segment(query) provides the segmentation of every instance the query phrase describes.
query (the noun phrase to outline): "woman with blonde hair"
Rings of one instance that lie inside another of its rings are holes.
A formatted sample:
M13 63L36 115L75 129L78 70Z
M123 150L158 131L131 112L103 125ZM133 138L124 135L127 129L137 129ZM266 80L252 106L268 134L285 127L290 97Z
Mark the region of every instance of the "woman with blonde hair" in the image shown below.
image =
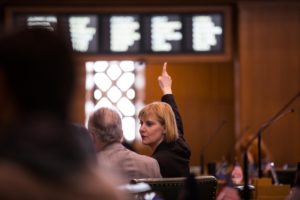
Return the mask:
M183 125L182 120L180 115L171 89L172 81L171 77L168 74L166 68L168 63L164 63L162 74L158 78L159 85L163 93L162 102L154 102L147 105L139 112L140 127L139 131L144 145L148 145L153 151L152 157L158 161L162 177L185 177L189 175L189 162L191 153L189 147L184 138Z

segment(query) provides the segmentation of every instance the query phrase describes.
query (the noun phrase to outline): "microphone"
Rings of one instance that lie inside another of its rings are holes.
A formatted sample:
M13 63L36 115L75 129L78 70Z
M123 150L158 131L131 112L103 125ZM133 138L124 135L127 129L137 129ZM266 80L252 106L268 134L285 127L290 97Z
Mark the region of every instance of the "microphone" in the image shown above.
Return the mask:
M262 176L262 172L261 165L262 161L261 156L261 139L262 131L263 131L270 126L275 122L277 121L287 114L290 113L294 112L294 109L289 109L291 110L286 111L289 106L300 96L300 90L296 95L292 97L288 103L284 105L282 109L281 109L272 117L265 123L260 127L257 134L249 140L244 151L243 161L244 165L244 172L243 170L244 176L243 174L244 178L243 199L246 200L250 200L250 189L248 184L249 180L248 171L248 159L247 152L248 148L255 139L258 138L258 166L259 178L263 177Z
M271 162L270 165L271 168L270 169L272 177L274 181L274 185L279 185L279 182L276 171L275 172L275 167L273 162Z
M218 127L217 128L215 132L211 135L210 136L208 140L205 145L201 148L200 155L200 172L203 176L204 172L204 165L205 167L204 160L204 153L207 147L212 141L215 136L219 133L221 129L227 122L226 120L222 120L222 121Z

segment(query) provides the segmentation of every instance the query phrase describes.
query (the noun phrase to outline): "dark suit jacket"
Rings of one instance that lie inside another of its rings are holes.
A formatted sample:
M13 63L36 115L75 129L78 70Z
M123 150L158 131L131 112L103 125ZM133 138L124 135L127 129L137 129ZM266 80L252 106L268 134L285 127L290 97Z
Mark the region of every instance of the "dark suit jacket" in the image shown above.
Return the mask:
M182 120L180 115L173 95L171 94L167 94L162 97L162 101L168 103L172 108L176 119L179 137L175 142L168 143L164 142L160 143L151 156L157 160L159 164L162 177L185 177L189 175L189 162L191 153L190 149L183 136L184 134L183 129L183 125Z

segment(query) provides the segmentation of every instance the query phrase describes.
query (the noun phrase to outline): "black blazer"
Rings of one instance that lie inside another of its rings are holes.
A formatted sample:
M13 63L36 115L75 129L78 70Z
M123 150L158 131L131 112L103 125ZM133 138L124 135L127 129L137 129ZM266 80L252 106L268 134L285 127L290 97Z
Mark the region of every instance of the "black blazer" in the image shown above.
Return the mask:
M190 149L183 136L184 134L183 129L183 125L182 120L180 115L173 95L171 94L167 94L162 97L162 102L166 102L171 106L173 111L175 115L179 137L175 142L167 143L164 141L160 143L151 156L158 161L162 177L187 177L189 174L189 162L191 153Z

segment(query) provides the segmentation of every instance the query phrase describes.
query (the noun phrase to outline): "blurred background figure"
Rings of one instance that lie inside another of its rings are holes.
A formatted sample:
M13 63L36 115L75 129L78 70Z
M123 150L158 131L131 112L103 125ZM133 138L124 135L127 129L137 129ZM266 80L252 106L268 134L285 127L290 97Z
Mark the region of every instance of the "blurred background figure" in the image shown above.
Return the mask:
M247 150L248 161L249 167L248 165L249 173L249 178L251 179L257 177L258 177L258 140L256 137L251 144L249 146ZM237 142L235 148L236 150L239 163L243 163L243 155L250 140L253 138L255 134L250 130L246 130L242 135ZM263 176L269 176L270 165L270 160L271 158L270 153L267 147L263 141L262 139L261 141L261 152L262 164Z
M0 168L0 199L109 199L121 199L111 183L106 178L95 171L93 149L87 149L88 136L81 135L79 129L71 124L69 114L70 105L76 80L76 72L71 48L65 42L64 38L59 37L58 33L43 29L36 28L1 34L0 39Z
M89 132L93 135L94 139L95 147L97 151L97 155L100 165L107 165L115 174L117 173L123 179L124 183L129 183L132 179L147 178L161 178L159 166L157 161L150 157L138 154L128 149L122 145L123 136L122 123L120 115L115 109L102 107L94 111L90 117L88 121L88 128Z

